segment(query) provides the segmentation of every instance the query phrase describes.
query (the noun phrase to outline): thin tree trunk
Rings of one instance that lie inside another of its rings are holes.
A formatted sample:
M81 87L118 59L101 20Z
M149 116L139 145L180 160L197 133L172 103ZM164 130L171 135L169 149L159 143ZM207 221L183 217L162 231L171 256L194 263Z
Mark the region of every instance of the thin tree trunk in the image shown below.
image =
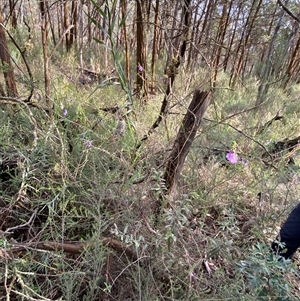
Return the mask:
M159 7L159 0L156 0L155 9L154 27L153 40L152 52L151 69L151 87L152 93L153 93L155 89L156 77L156 62L157 54L158 36L158 32L159 30L158 25Z
M90 48L93 39L92 36L92 23L90 19L91 18L87 18L87 34L88 32L87 37L88 41L87 42ZM87 3L87 12L88 16L91 16L92 11L91 8L91 3L89 0ZM82 24L83 26L83 21ZM82 39L83 41L83 36Z
M284 83L283 87L286 88L289 82L294 78L296 78L295 75L296 67L298 64L299 59L300 41L300 36L297 41L293 51L291 55L291 58L288 65L286 75L286 79ZM298 80L297 82L299 82Z
M125 49L125 70L127 79L130 80L130 62L129 45L128 38L127 34L126 21L125 19L123 26L123 30ZM122 19L126 18L127 8L127 0L122 0L122 4L121 2L122 8Z
M232 3L230 2L229 8L227 1L223 6L222 14L219 25L218 30L218 34L217 32L215 51L213 51L214 58L212 58L213 60L213 68L212 73L213 71L212 78L212 87L215 87L215 82L216 82L219 64L221 57L222 50L224 45L223 45L226 32L231 12Z
M40 2L41 22L42 45L43 52L44 70L44 80L45 94L46 104L49 110L50 113L51 111L50 94L50 78L49 69L48 48L48 44L47 46L48 40L48 15L46 10L47 6L47 1L45 0L41 0Z
M268 81L271 71L272 65L272 61L275 43L276 38L277 36L283 20L284 12L282 11L276 26L270 43L269 42L269 47L267 55L264 61L264 62L260 78L260 84L258 88L258 93L256 103L256 105L258 105L263 101L265 96L268 92L270 86L269 79Z
M69 16L68 7L68 3L66 0L64 3L64 17L63 15L64 25L63 23L64 32L70 25ZM70 32L67 32L65 36L65 43L67 52L69 52L71 47L70 42Z
M84 14L83 9L83 4L81 0L79 6L78 12L79 10L78 19L78 35L77 44L79 59L81 70L83 69L83 45L85 28L84 27L84 17L83 19ZM87 40L88 45L90 43L89 39L89 35L88 38L88 42ZM89 23L90 21L91 20L86 21Z
M227 47L227 51L225 55L225 58L223 63L223 67L224 71L226 71L229 64L229 60L231 55L233 52L233 50L232 50L235 39L236 33L237 33L240 20L240 15L243 4L241 1L237 9L237 14L235 19L235 23L230 40L230 41ZM235 59L235 58L236 57L232 58Z
M73 25L73 26L70 30L70 49L71 49L77 39L78 23L78 10L77 1L75 0L72 1L71 14L71 25Z
M3 73L6 85L7 93L8 96L17 96L17 93L18 94L14 75L13 68L11 63L10 54L9 54L7 41L4 27L3 26L3 20L1 6L0 7L0 57L2 65Z
M176 138L170 155L166 165L165 171L163 177L163 182L165 186L165 191L163 191L159 198L155 207L155 218L157 223L161 213L164 206L164 199L166 195L170 194L177 183L186 158L190 150L192 144L195 138L197 132L199 128L205 112L211 100L212 96L211 91L205 91L195 90L192 100L188 108L185 116L182 122L178 133Z
M184 39L178 52L177 58L173 58L172 62L168 67L168 80L165 95L161 106L159 115L152 125L147 134L141 139L139 144L137 145L136 149L139 149L142 143L142 142L146 141L156 128L158 127L166 113L169 102L169 96L172 90L173 85L175 81L176 76L179 67L185 55L188 41L188 34L190 27L190 6L191 0L184 0L184 7L183 11L184 21L183 27L184 29L184 33L183 35Z
M56 8L57 24L57 34L58 38L60 38L62 34L63 30L62 27L61 29L63 23L62 20L62 4L60 3L58 4L57 4Z
M142 0L137 0L136 3L136 41L137 45L136 50L136 68L137 72L136 83L138 92L142 92L141 96L146 102L148 95L147 83L146 72L147 67L146 60L147 55L146 52L145 36L144 27L144 14L146 10L146 1Z
M50 30L52 38L53 44L56 45L56 41L54 25L52 21L50 10L49 4L46 0L45 4L45 8L48 16L47 19L48 25L46 26L50 27ZM52 10L52 7L51 8Z
M258 0L258 3L256 4L257 1L254 1L249 12L249 14L242 33L239 44L237 48L236 54L237 60L237 64L233 63L230 79L229 84L232 87L234 87L237 79L240 75L241 68L243 64L244 55L247 47L248 47L248 42L254 26L254 23L257 17L262 4L262 0Z
M176 52L179 47L179 44L177 48L176 47L173 42L173 41L175 35L175 31L177 20L177 16L179 9L178 10L179 6L180 0L177 0L175 5L175 7L173 2L172 5L174 8L173 18L172 25L170 31L167 31L168 35L167 36L167 58L166 65L167 67L170 63L173 57L177 55L175 54L174 56L174 51L176 54Z
M193 68L191 63L195 60L193 59L192 61L192 57L196 58L195 57L194 48L192 46L195 40L195 36L197 36L197 32L199 29L199 20L197 23L197 13L195 13L194 16L193 24L196 25L198 22L198 24L192 31L190 39L191 43L189 44L191 45L188 52L188 57L186 63L187 70L188 70L192 67Z
M15 8L17 1L11 0L9 0L10 12L10 19L12 28L16 29L17 27L17 18Z

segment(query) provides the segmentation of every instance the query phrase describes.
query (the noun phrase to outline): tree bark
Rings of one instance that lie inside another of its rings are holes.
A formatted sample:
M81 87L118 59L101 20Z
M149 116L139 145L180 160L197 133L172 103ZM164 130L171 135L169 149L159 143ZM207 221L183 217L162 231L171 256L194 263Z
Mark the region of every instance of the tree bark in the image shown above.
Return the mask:
M155 89L156 75L156 62L157 54L158 36L158 30L159 32L158 24L159 6L159 0L156 0L155 9L154 25L153 42L152 51L151 70L151 92L153 93Z
M11 0L9 0L10 12L10 19L12 28L16 29L17 27L17 17L16 13L15 8L17 1Z
M205 112L211 100L212 95L210 91L205 91L195 90L193 98L189 106L186 114L183 120L173 147L172 151L168 160L166 168L163 177L167 191L170 192L174 186L177 182L187 155L194 140L196 133L199 128Z
M77 1L72 1L71 14L71 25L73 25L73 26L70 30L70 50L74 44L75 43L77 39L78 23L78 6Z
M63 25L64 31L70 26L69 16L68 5L67 1L66 0L64 3L64 17L63 15L64 23L64 27ZM67 32L65 36L66 48L67 52L69 52L71 47L70 40L70 32Z
M146 0L137 0L136 5L136 41L137 45L136 49L136 61L137 75L136 79L137 91L142 93L141 97L147 100L148 91L147 87L146 70L147 69L146 62L146 56L147 58L146 51L145 37L144 28L144 14L146 6ZM141 66L141 68L138 67Z
M8 47L5 31L3 24L2 11L0 6L0 46L1 44L0 51L0 57L2 65L3 73L6 85L7 93L8 96L12 96L13 97L18 95L16 94L18 94L14 75L9 52Z
M45 0L41 0L40 3L41 23L42 44L43 53L44 67L44 80L45 94L46 104L50 112L51 112L50 93L50 79L49 66L48 49L47 45L48 39L48 15L46 9L47 11L47 1Z
M165 194L166 195L170 194L178 181L184 163L196 135L196 133L199 128L205 112L211 100L212 96L211 91L205 91L195 90L193 97L178 133L176 138L170 155L166 165L165 171L163 177L163 181L165 190L160 196L157 201L155 208L155 212L156 224L158 221L158 219L163 208Z
M130 78L130 60L129 45L127 31L126 19L123 25L123 30L125 49L125 64L126 76L129 81ZM123 0L121 1L122 9L122 19L126 18L127 8L127 0Z

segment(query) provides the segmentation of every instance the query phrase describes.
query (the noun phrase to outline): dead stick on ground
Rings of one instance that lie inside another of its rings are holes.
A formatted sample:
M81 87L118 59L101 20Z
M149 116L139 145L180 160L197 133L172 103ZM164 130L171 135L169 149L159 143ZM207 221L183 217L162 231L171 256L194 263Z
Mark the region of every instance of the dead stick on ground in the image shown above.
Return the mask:
M1 257L7 260L13 260L13 254L28 250L29 249L37 249L49 251L62 251L66 253L73 254L79 254L85 249L91 247L96 243L93 242L58 242L46 241L42 242L16 243L9 248L0 248L0 257ZM136 252L135 252L129 247L117 240L109 237L100 239L101 244L116 251L119 255L125 255L132 263L140 260ZM170 284L171 281L169 275L163 271L153 271L154 276L165 284ZM140 263L140 266L144 266L148 261L144 263Z

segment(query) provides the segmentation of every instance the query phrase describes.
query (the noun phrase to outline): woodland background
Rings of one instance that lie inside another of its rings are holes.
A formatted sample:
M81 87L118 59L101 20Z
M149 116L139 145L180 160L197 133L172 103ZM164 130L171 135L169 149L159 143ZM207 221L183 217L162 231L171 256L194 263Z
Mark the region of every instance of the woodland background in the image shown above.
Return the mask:
M299 196L299 124L300 20L299 1L178 0L174 1L154 0L106 0L40 1L10 0L0 2L0 52L1 64L0 87L0 173L1 185L0 208L0 300L284 300L299 300L298 255L291 261L279 260L278 255L270 253L269 246L277 234L281 223L296 203Z

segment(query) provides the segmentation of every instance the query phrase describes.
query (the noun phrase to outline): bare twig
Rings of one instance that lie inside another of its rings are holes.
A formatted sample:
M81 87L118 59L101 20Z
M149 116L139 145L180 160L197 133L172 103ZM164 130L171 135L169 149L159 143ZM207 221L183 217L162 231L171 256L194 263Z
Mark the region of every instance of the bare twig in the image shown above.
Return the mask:
M147 140L154 131L160 124L164 117L167 113L167 109L169 104L169 97L172 93L172 90L179 67L185 55L188 43L188 33L191 21L190 20L190 6L191 0L185 0L184 2L185 4L183 10L184 21L183 40L179 50L177 57L172 59L172 63L168 67L168 80L164 98L162 104L159 114L157 118L154 122L146 135L141 139L136 148L137 151L141 146L143 142Z
M284 11L296 21L299 23L300 23L300 19L296 16L283 4L281 0L278 0L278 4L282 7Z
M230 127L236 131L250 140L254 142L260 146L262 148L263 148L266 153L271 157L271 155L265 146L257 140L247 134L241 130L237 128L229 123L224 123L222 122L220 123L226 125Z
M205 260L207 259L203 260L203 264L205 268L209 275L210 277L212 273L212 271L207 260Z
M38 128L37 123L34 117L34 115L31 110L30 111L29 105L33 103L29 102L12 97L5 97L1 96L0 99L8 101L13 101L20 104L23 104L26 108L28 112L28 117L30 120L33 126L33 131L34 139L32 145L33 150L36 147L37 143L38 135L37 137L37 132Z
M37 207L32 214L30 218L26 223L19 225L6 229L7 230L2 233L7 234L11 234L13 230L19 229L25 227L25 226L29 226L36 215L36 214L38 210Z
M63 40L64 36L74 27L74 25L70 25L63 33L60 38L56 45L55 46L52 50L50 54L47 59L50 60L56 50Z
M146 226L150 233L157 235L159 234L150 226L150 225L148 220L146 216L143 216L143 220L144 220Z
M13 254L28 250L29 249L51 251L61 251L72 254L79 254L88 247L92 247L95 243L90 241L82 242L59 242L46 241L42 242L15 243L9 248L0 249L0 256L3 252L7 259L13 258ZM139 257L137 253L130 248L130 247L115 239L110 237L106 237L99 240L102 245L112 249L116 251L119 255L125 255L131 262L131 264L138 262L147 257ZM157 279L166 284L170 284L170 278L168 274L161 270L159 271L153 271L153 273ZM146 262L140 263L140 266L146 266L148 261L144 261Z
M27 98L28 103L31 99L33 94L34 89L33 82L33 76L29 65L24 54L25 52L26 51L22 51L20 47L15 40L8 30L2 25L4 28L6 32L15 46L18 50L21 55L22 58L26 67L28 75L29 75L31 82L30 93L28 97ZM20 70L23 72L21 69Z
M28 98L13 97L9 97L3 96L0 95L0 104L20 104L27 105L33 107L37 107L35 108L41 109L47 112L48 114L48 108L46 107L44 107L39 104L35 102L28 101Z

